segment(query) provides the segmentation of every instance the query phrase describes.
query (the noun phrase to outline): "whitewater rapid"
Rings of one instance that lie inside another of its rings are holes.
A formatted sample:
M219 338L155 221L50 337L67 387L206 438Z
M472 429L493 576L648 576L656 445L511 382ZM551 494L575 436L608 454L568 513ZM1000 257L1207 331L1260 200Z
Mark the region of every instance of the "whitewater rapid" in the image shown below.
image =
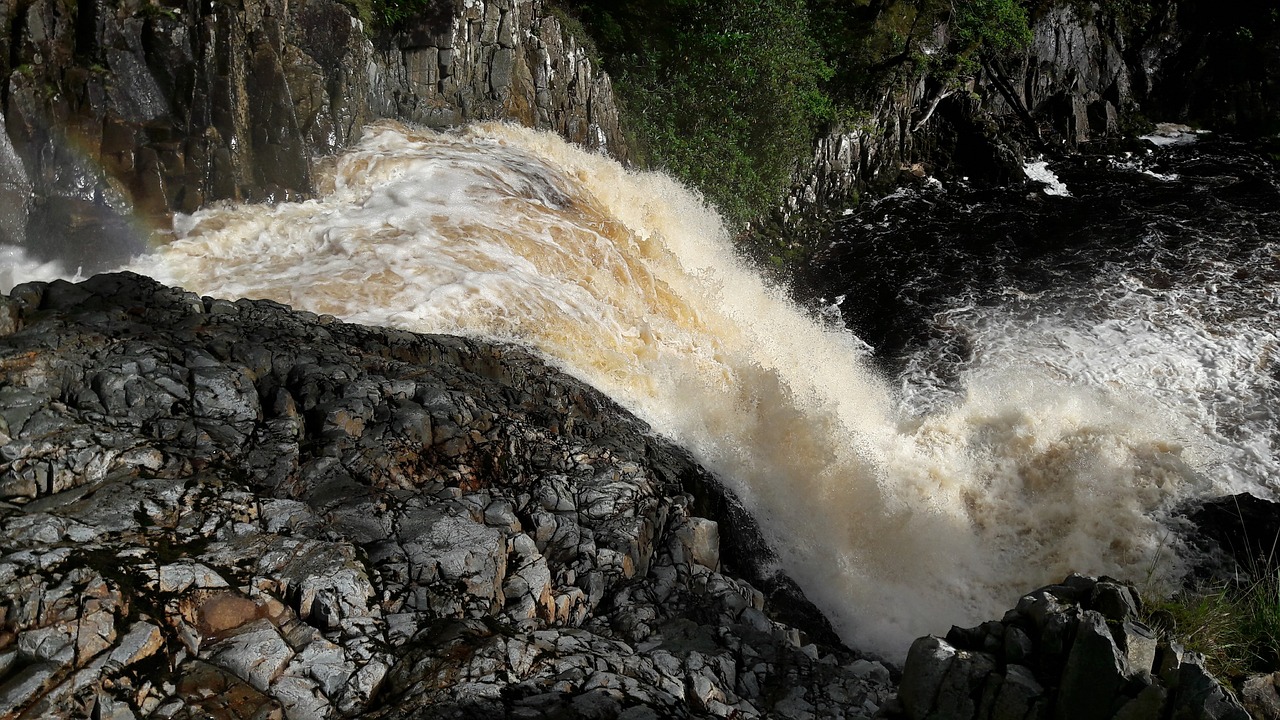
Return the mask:
M548 134L497 124L444 134L389 124L370 129L360 145L331 161L318 199L301 203L218 207L176 219L173 240L130 268L206 295L270 299L355 322L524 343L600 389L690 451L740 496L779 553L780 563L851 644L899 658L915 636L996 617L1023 592L1073 571L1108 574L1157 585L1182 573L1179 551L1162 523L1163 513L1183 498L1222 490L1223 483L1203 473L1222 453L1192 415L1169 408L1185 399L1150 392L1101 364L1064 375L1052 325L1015 318L988 321L992 351L963 369L958 388L938 389L923 365L905 374L902 387L893 387L871 367L866 344L844 329L803 313L738 261L720 219L695 195L661 174L632 172ZM1069 356L1088 364L1089 349Z

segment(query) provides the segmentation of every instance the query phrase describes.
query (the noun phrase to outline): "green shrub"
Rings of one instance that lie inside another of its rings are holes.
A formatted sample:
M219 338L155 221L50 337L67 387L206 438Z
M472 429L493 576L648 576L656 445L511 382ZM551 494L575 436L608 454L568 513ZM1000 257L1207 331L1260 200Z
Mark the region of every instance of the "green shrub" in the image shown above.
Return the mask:
M952 36L962 52L975 50L1000 54L1023 49L1032 38L1027 10L1018 0L956 0L953 5L954 15L951 20Z
M822 86L833 75L813 34L804 0L623 0L616 2L577 1L570 8L582 21L599 45L630 124L639 139L638 156L649 165L664 168L701 190L732 222L743 223L767 211L783 197L797 161L807 155L813 136L837 115L837 108Z
M1021 0L559 0L560 7L577 17L596 42L624 108L624 120L639 140L636 155L641 162L663 168L700 190L735 224L756 220L778 205L788 188L792 173L807 157L816 134L869 112L893 83L892 74L907 70L907 78L925 70L947 80L974 68L980 53L1005 53L1025 47L1030 38L1028 11ZM928 48L936 26L950 23L950 47Z
M1222 582L1192 586L1167 599L1148 600L1145 606L1148 623L1187 648L1205 655L1207 669L1220 679L1236 681L1254 672L1273 672L1280 669L1280 568L1268 567L1259 571L1255 579L1237 582Z

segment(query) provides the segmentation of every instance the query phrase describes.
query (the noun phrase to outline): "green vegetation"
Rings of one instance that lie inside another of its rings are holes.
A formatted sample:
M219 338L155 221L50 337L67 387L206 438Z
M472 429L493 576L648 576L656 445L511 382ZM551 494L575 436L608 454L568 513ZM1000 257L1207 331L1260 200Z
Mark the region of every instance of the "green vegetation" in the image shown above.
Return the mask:
M729 0L634 0L614 3L579 3L569 9L582 20L599 46L638 141L637 151L645 164L664 168L701 190L734 221L748 221L779 199L788 182L796 160L808 151L813 135L835 119L835 105L822 87L833 75L809 26L809 16L803 0L766 0L746 3Z
M421 12L432 10L437 3L433 0L367 0L371 11L377 21L387 27L393 27Z
M784 198L793 172L811 150L813 138L837 125L851 126L856 118L865 118L898 72L914 76L922 70L951 81L973 71L980 53L1006 53L1024 46L1030 37L1028 0L549 0L548 7L612 76L636 158L646 166L663 168L704 193L735 227L764 218ZM411 18L428 24L449 19L452 0L345 0L370 30L395 28ZM950 29L948 47L932 47L941 26ZM1135 4L1141 0L1109 0Z
M429 24L449 21L452 13L452 0L339 0L348 6L362 23L367 34L372 34L381 29L394 29L402 25L411 18L423 19Z
M1180 642L1188 649L1205 654L1207 668L1217 677L1234 681L1254 672L1272 672L1280 668L1280 567L1266 570L1255 579L1247 582L1223 582L1192 587L1164 600L1146 601L1146 622Z
M1032 40L1026 9L1015 0L963 0L955 4L955 14L952 20L954 42L967 52L977 51L1003 53L1024 48Z
M765 216L785 196L793 170L807 156L816 135L866 115L897 73L913 76L923 70L952 81L974 71L982 54L1014 52L1030 41L1029 10L1021 0L588 0L559 0L559 12L578 19L596 44L624 107L625 121L635 136L640 162L665 169L700 190L737 226ZM938 27L948 27L950 40L946 47L935 47Z

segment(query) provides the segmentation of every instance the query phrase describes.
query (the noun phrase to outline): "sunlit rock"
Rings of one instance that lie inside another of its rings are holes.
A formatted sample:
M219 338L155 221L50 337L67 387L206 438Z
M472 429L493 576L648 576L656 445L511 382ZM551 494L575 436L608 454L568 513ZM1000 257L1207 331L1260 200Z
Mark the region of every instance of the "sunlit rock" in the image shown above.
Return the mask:
M701 494L715 485L698 466L605 399L518 349L346 325L263 302L199 301L136 276L106 276L72 287L28 286L14 304L21 329L0 339L8 443L0 449L0 487L11 489L0 504L0 586L0 697L3 713L61 717L433 717L451 714L664 717L692 712L723 716L873 715L893 695L889 670L842 647L813 644L799 630L769 617L763 592L721 572L720 524L688 514L692 499L672 478L697 480ZM336 422L335 406L352 410L361 432Z

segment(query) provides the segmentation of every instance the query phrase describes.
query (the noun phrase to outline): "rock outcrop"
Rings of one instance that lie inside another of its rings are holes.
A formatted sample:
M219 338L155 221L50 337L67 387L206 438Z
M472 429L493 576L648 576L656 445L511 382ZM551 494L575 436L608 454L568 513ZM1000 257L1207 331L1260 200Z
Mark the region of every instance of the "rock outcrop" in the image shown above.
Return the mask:
M1058 720L1157 720L1167 718L1248 720L1249 716L1235 698L1206 671L1202 657L1162 638L1140 621L1140 598L1132 587L1115 581L1073 575L1058 583L1027 594L1002 619L966 629L953 627L945 639L929 636L917 640L911 647L903 672L899 702L909 719Z
M1196 570L1196 574L1217 579L1257 578L1258 574L1267 574L1273 565L1280 542L1280 504L1248 493L1242 493L1188 504L1181 512L1195 529L1189 536L1191 541L1203 554L1204 560Z
M1032 39L1024 52L1011 58L986 55L970 77L941 82L923 73L899 73L866 122L855 128L842 128L817 142L811 163L797 171L786 211L801 215L814 209L844 207L858 194L896 182L902 170L922 163L949 176L969 176L1005 184L1020 177L1020 166L1026 156L1046 152L1070 152L1092 143L1115 141L1131 128L1147 97L1155 75L1179 46L1174 3L1163 3L1139 28L1088 4L1063 1L1045 5L1032 24ZM945 28L940 28L936 43L946 44Z
M0 299L0 587L0 716L21 718L644 717L870 717L893 696L888 669L837 647L820 647L773 618L761 592L725 569L716 520L695 515L689 490L712 482L689 457L587 386L566 377L519 348L349 325L266 302L205 299L131 274L97 276L83 283L26 283Z
M244 0L145 2L140 0L0 1L5 30L0 36L0 97L4 118L0 131L0 244L25 244L39 256L68 260L88 271L114 266L146 245L147 233L135 223L149 219L161 226L168 211L190 212L215 200L281 200L304 196L312 190L314 158L334 153L359 138L363 125L373 118L397 118L439 127L475 120L506 119L558 131L571 140L626 158L609 80L537 0L445 0L392 29L374 30L350 6L333 0Z

